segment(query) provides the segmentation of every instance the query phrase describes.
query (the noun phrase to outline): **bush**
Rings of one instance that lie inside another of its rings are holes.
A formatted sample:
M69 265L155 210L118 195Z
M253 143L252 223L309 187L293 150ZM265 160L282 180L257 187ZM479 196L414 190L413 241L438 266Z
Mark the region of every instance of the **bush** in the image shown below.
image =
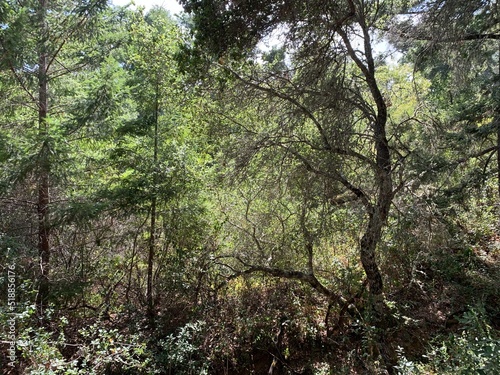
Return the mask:
M208 374L208 364L206 360L199 349L200 345L200 341L203 337L204 322L189 323L182 327L176 335L168 335L165 339L160 341L160 349L157 358L158 365L165 371L170 374L187 375L204 375Z
M463 330L459 333L453 334L441 342L433 346L425 356L427 363L415 363L407 359L401 351L400 354L400 359L397 369L400 375L434 374L453 375L459 374L468 375L472 374L489 375L493 375L497 374L500 367L500 342L497 332L493 331L486 321L485 313L483 308L477 308L466 312L459 320L463 326Z
M68 343L64 330L68 323L67 317L54 318L52 309L47 309L46 320L53 320L52 329L45 328L36 324L34 317L35 311L34 306L29 306L24 312L18 315L19 333L17 340L17 347L23 362L18 364L25 374L35 375L62 374L66 375L91 374L149 374L151 354L147 352L146 342L138 335L123 334L114 329L107 328L103 322L97 322L85 328L78 330L80 343ZM74 348L74 354L69 359L63 354L68 346Z

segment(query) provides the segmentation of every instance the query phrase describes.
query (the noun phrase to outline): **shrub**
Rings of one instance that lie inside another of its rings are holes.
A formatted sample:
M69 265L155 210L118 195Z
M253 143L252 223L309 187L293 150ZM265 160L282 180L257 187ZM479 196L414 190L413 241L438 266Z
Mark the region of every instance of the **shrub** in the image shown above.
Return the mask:
M433 346L425 356L427 363L417 363L410 361L400 351L400 359L397 369L400 375L434 374L453 375L459 374L468 375L472 374L489 375L497 374L500 367L500 341L497 333L493 331L487 323L484 310L483 308L475 308L465 313L459 320L463 327L462 331L451 335L441 342Z

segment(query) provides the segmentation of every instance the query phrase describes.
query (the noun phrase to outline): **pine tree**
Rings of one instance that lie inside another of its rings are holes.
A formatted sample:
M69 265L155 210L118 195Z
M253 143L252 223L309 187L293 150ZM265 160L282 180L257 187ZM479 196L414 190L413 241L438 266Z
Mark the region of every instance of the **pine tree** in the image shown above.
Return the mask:
M30 155L23 155L20 169L25 175L30 174L36 185L36 199L33 200L37 216L37 245L39 260L38 292L36 302L41 317L49 301L51 273L51 243L53 200L53 191L58 190L57 181L58 169L67 152L64 139L64 119L68 119L67 106L64 99L68 91L62 85L66 77L75 75L78 71L95 62L91 57L96 48L89 40L95 39L96 28L107 5L106 1L101 0L89 1L70 1L42 0L40 1L2 2L2 26L1 40L3 77L11 84L16 84L24 97L24 102L12 101L10 106L26 108L24 123L13 132L25 132L28 136ZM9 176L9 180L21 184L29 182L19 174Z

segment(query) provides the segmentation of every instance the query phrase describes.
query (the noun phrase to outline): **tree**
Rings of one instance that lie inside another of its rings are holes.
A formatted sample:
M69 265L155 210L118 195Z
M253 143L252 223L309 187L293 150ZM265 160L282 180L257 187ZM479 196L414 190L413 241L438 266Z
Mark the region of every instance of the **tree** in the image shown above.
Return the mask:
M250 161L266 150L280 153L284 159L293 160L301 165L303 173L313 180L320 180L330 187L329 199L332 209L337 206L364 207L363 232L359 240L359 257L367 277L372 302L381 301L384 288L382 275L377 262L377 247L382 239L383 229L387 222L392 201L397 189L394 181L402 165L394 163L395 156L388 140L388 115L387 104L377 78L378 63L374 49L374 33L386 10L381 3L368 1L320 2L260 2L254 1L232 2L184 0L185 10L193 15L194 45L186 46L181 59L207 67L215 65L236 82L236 97L243 97L261 113L265 111L265 119L259 118L267 125L258 128L253 125L252 120L239 122L240 118L231 120L242 130L237 141L240 160ZM281 65L259 63L255 54L254 46L274 30L278 30L284 42L286 69ZM263 267L254 267L255 270L286 277L287 273ZM310 270L305 273L292 273L295 277L311 283ZM322 291L321 282L311 281ZM237 63L247 57L247 65Z
M124 95L123 102L129 103L130 107L126 117L114 127L103 145L103 156L99 163L100 167L107 171L98 189L93 192L94 200L102 202L107 211L120 218L133 218L139 238L143 237L148 239L136 247L143 252L135 252L136 244L134 240L134 253L125 259L129 264L128 279L130 288L134 266L140 270L145 259L145 274L137 273L138 288L145 291L145 303L150 324L154 325L159 299L165 295L157 291L157 285L170 278L170 287L175 287L170 272L179 273L190 261L177 265L177 270L164 271L170 266L167 260L171 261L184 252L186 257L199 249L205 240L204 203L200 193L201 172L206 172L204 151L198 149L199 140L192 132L192 121L194 109L191 105L192 93L177 73L174 58L179 31L167 12L159 8L155 8L145 15L140 12L135 14L128 33L129 40L120 59L113 62L116 72L115 77L125 77L125 86L117 89Z
M2 27L1 40L2 56L1 63L7 80L14 81L23 92L24 102L13 104L28 107L24 127L31 136L32 146L31 165L25 165L20 169L26 173L25 166L35 177L37 187L36 208L38 225L37 234L37 247L40 261L39 282L36 302L41 315L48 302L50 284L52 213L51 187L55 188L54 179L58 164L57 160L64 151L63 128L62 124L66 115L64 111L64 96L57 91L58 85L65 76L71 76L91 62L87 58L90 45L89 41L94 32L100 15L106 7L106 1L73 2L41 0L43 1L2 2ZM30 128L34 121L37 125L37 131L32 133ZM11 178L20 182L21 176Z
M432 82L429 98L437 121L444 125L446 138L439 140L455 155L440 167L451 169L461 164L471 164L477 161L482 165L483 173L475 173L480 180L485 181L491 177L488 166L493 156L497 152L497 166L496 170L497 188L500 195L500 162L498 158L500 147L498 132L499 127L498 70L499 39L498 4L493 1L414 1L406 3L397 11L400 15L391 20L387 29L393 43L402 50L407 52L405 59L414 63L417 70L423 72ZM472 184L462 181L458 181L460 191ZM463 180L471 178L464 173ZM481 181L476 180L476 185Z
M154 266L156 255L158 229L157 224L159 206L163 203L168 202L175 193L175 183L172 179L172 170L177 168L168 160L173 157L163 146L160 154L160 143L165 143L165 130L174 126L174 101L172 97L175 92L170 85L175 85L172 63L173 44L176 40L175 27L168 14L160 9L155 9L148 14L144 20L136 25L132 32L132 47L130 63L133 74L133 92L138 105L139 115L136 125L140 126L152 140L152 153L149 163L151 167L144 177L150 179L148 196L149 202L149 231L147 265L147 284L146 297L149 318L153 321L154 313L154 292L153 288Z

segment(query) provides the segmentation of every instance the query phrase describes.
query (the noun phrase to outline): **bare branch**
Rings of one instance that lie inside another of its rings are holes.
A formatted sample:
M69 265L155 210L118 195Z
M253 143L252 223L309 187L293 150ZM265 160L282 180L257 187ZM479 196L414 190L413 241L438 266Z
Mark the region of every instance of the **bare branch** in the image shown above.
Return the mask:
M245 270L236 272L226 278L225 282L219 286L219 288L223 287L228 282L239 277L256 273L263 273L270 276L292 280L296 280L310 285L314 289L331 300L340 304L348 301L342 295L327 288L312 274L294 270L286 270L278 268L255 265L250 265L239 258L234 257L247 268Z

